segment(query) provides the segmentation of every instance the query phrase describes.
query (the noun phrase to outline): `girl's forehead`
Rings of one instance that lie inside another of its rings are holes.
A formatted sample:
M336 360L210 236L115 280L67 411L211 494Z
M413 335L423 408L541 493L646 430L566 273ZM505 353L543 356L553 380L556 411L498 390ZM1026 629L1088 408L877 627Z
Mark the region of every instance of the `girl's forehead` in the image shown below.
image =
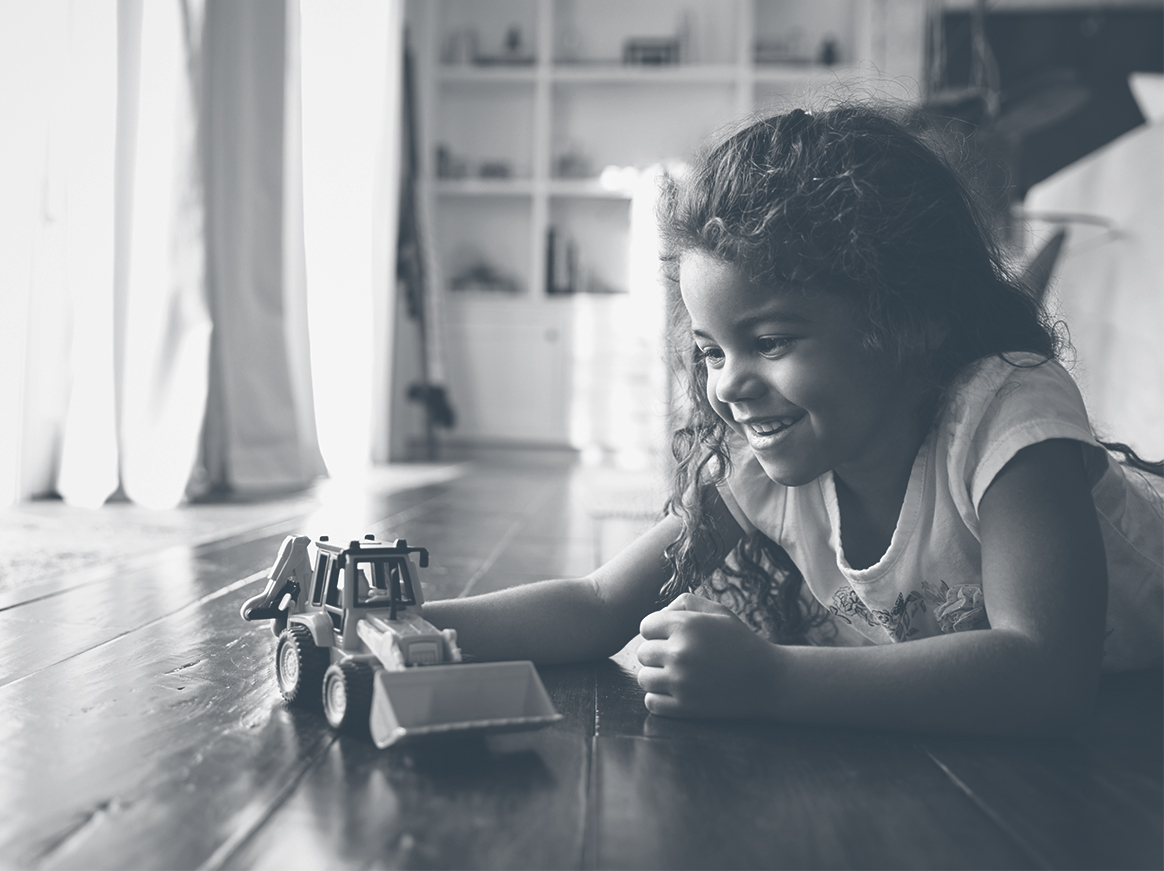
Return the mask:
M693 251L684 255L680 262L679 278L680 292L690 313L695 314L694 309L727 307L735 312L771 310L799 311L851 309L851 302L842 294L799 283L756 281L737 265L700 251Z

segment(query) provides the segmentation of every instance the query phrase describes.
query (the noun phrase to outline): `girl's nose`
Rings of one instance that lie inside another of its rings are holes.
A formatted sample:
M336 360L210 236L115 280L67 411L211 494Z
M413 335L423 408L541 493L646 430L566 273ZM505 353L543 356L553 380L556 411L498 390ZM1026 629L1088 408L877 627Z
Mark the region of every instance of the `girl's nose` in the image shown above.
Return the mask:
M754 372L746 364L733 360L730 356L725 358L723 365L717 374L715 385L715 396L721 402L727 404L742 402L759 398L763 391L763 385Z

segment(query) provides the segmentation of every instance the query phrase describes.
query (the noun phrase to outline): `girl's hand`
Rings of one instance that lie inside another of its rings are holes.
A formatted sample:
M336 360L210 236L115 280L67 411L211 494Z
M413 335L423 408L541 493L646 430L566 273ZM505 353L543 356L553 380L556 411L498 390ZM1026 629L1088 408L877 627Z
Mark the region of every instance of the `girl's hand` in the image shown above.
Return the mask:
M645 639L636 652L642 667L638 675L638 683L647 693L644 704L651 713L667 716L704 717L750 717L768 714L768 699L775 683L775 671L779 649L756 634L728 608L704 598L685 592L663 609L648 615L641 621L640 632Z

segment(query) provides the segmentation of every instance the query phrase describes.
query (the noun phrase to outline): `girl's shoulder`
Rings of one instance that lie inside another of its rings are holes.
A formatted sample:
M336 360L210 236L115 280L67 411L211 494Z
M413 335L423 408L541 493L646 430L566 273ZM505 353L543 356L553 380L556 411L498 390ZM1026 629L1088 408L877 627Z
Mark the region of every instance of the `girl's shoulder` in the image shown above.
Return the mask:
M1061 384L1079 394L1073 378L1058 360L1027 351L994 354L980 358L965 366L952 380L948 392L951 396L976 395L997 395L1006 386L1009 392L1019 386L1033 384Z
M1028 352L1014 352L981 358L963 369L949 385L939 420L949 426L975 426L1002 421L1013 422L1040 420L1057 421L1079 429L1087 441L1094 441L1083 397L1074 379L1058 361Z
M1107 470L1107 454L1095 437L1082 396L1073 378L1059 362L1027 351L987 356L966 367L950 385L937 423L936 442L952 481L962 481L974 510L990 482L1013 456L1027 446L1050 439L1070 439L1085 445L1085 457L1093 483Z

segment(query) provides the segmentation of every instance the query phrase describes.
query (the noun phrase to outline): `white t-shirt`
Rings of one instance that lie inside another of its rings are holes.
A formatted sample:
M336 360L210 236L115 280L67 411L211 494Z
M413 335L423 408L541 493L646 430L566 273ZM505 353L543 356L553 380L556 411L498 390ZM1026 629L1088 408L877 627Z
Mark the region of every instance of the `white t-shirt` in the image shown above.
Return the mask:
M1020 449L1050 438L1080 441L1105 544L1109 579L1104 671L1124 670L1160 664L1164 650L1164 480L1121 465L1100 446L1092 432L1080 393L1070 375L1056 362L1041 363L1035 354L1007 354L1014 366L996 356L977 361L951 388L944 410L915 458L902 508L889 548L875 565L859 570L850 567L841 548L840 517L832 472L800 487L785 487L768 478L742 437L730 434L732 470L720 493L744 530L757 529L784 547L802 572L809 590L832 613L836 644L855 645L892 642L988 627L982 592L978 502L997 473Z

